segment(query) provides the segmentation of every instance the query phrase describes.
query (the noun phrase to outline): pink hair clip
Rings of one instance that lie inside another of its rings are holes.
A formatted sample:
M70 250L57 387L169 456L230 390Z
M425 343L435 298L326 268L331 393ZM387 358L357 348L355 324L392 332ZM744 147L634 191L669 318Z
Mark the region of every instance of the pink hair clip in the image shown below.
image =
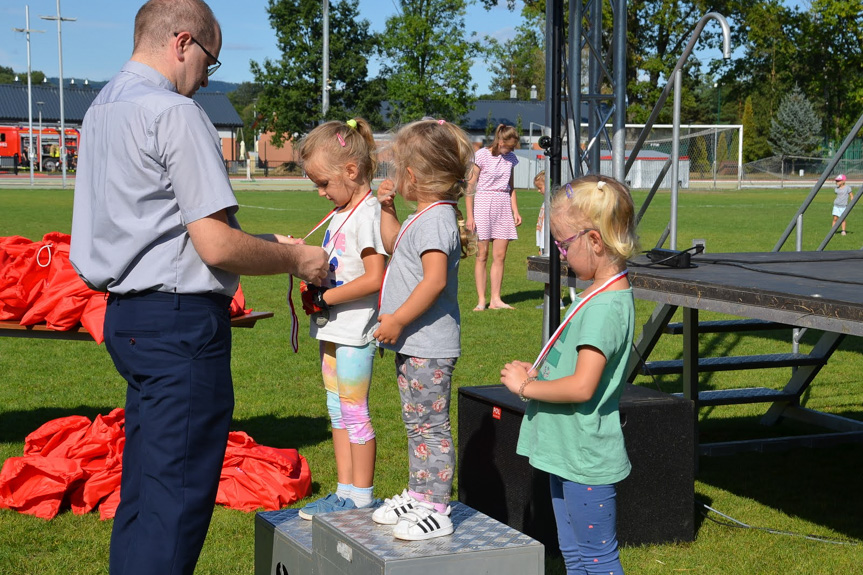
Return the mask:
M439 125L443 125L445 124L445 120L441 119L438 119L437 122Z
M337 137L341 147L345 147L346 145L346 143L343 137L340 133L337 133Z

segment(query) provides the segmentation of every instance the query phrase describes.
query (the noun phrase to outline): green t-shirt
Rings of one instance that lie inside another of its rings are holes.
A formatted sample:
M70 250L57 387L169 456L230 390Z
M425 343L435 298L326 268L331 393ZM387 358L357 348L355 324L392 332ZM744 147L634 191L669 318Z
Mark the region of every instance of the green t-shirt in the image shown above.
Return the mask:
M539 369L539 380L552 380L575 373L579 346L589 345L602 352L608 362L592 399L584 403L552 403L532 400L528 403L520 432L516 453L527 456L532 466L571 481L589 485L603 485L617 483L629 474L631 466L626 453L619 415L619 400L625 384L626 370L634 332L634 301L631 289L599 293L583 306L566 327Z

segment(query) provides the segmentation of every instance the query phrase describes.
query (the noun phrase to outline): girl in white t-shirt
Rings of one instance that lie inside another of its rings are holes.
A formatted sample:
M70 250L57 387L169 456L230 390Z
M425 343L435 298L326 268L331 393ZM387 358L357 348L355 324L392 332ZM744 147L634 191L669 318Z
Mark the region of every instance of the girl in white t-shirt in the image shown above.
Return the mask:
M386 254L380 236L380 205L371 192L370 184L376 171L375 146L370 125L361 117L343 122L333 121L320 125L306 136L300 145L300 155L304 171L317 188L319 195L335 204L322 245L329 255L330 273L319 288L313 285L301 286L304 311L311 316L310 335L320 341L321 367L331 422L338 482L336 491L305 506L298 514L309 521L315 514L346 509L369 507L374 504L373 487L376 451L375 433L370 420L368 400L376 344L372 334L377 318L377 298L383 276Z

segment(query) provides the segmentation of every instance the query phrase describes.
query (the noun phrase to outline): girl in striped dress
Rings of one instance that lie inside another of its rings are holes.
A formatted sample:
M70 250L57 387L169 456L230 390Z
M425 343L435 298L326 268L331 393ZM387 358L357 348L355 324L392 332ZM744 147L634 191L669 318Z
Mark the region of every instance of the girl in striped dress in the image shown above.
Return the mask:
M495 132L495 137L490 147L482 148L475 153L474 166L469 183L469 189L476 189L475 195L466 196L467 217L466 229L477 234L478 248L474 271L478 300L474 312L486 309L487 263L490 246L492 253L492 263L490 273L490 290L489 309L514 309L502 300L501 291L505 260L509 241L518 238L516 228L523 222L518 210L516 195L513 191L513 168L519 162L513 151L519 144L519 135L514 127L500 123Z

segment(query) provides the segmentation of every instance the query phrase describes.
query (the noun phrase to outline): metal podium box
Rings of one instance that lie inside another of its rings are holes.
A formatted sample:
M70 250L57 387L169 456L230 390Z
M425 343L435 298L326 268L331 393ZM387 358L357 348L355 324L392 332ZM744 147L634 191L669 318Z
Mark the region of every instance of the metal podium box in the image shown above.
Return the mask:
M304 520L298 516L298 509L285 509L283 510L257 513L255 521L255 575L316 575L315 566L312 551L312 522Z
M478 573L493 573L497 575L542 575L544 571L544 548L541 543L461 503L453 502L451 516L455 529L452 535L416 542L396 540L392 534L393 526L379 525L372 521L370 509L354 510L318 515L313 520L313 551L317 575L426 575L430 573L445 573L449 575L474 575Z

